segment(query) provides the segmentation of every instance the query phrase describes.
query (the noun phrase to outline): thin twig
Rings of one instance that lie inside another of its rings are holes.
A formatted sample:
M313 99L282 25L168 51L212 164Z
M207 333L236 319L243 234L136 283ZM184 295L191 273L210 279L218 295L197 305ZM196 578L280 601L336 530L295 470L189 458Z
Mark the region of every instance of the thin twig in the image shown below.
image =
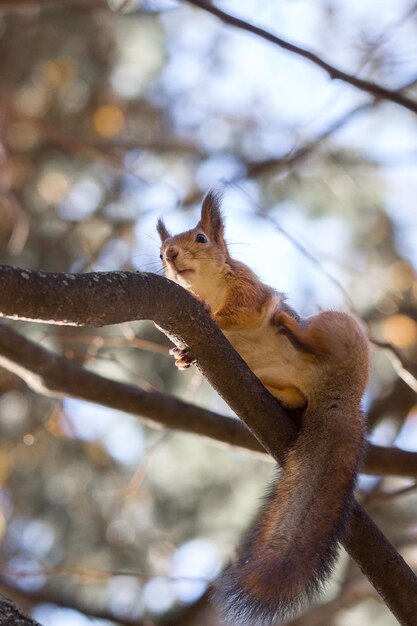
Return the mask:
M167 431L152 444L146 451L143 460L132 476L126 488L122 490L121 494L122 498L129 499L135 497L140 489L151 461L162 445L165 445L172 436L172 431Z
M417 489L417 482L412 483L412 484L393 491L387 492L381 491L370 497L366 498L366 502L372 504L389 501L396 498L415 492Z
M412 389L417 393L417 378L412 372L413 366L405 360L401 353L389 342L384 342L371 338L371 342L376 346L380 348L388 351L390 360L394 369L400 378Z
M243 194L247 197L256 208L258 214L268 221L272 223L276 229L284 235L284 236L300 253L317 267L319 268L320 272L328 278L344 296L350 307L353 308L353 301L348 293L342 285L323 265L320 260L316 257L280 224L271 214L267 212L265 208L261 205L242 187L238 184L234 182L234 186Z
M262 28L249 23L244 20L230 14L213 5L202 0L185 0L190 4L196 6L217 17L227 24L231 25L260 37L288 51L308 60L324 70L329 75L331 79L338 79L354 87L372 95L374 98L387 100L397 104L417 114L417 102L398 91L386 88L377 83L363 79L343 71L329 63L313 52L290 42Z
M303 160L316 148L333 134L342 128L358 115L370 110L374 106L374 102L367 102L355 107L334 121L316 137L302 145L293 147L283 156L262 161L248 164L244 175L234 177L224 183L234 182L248 176L255 177L263 174L271 170L279 171L282 169L291 167Z
M36 570L10 567L6 565L0 568L0 573L4 576L11 577L17 580L28 578L59 576L68 576L82 578L83 582L94 582L98 580L107 580L113 577L120 576L129 577L145 581L156 578L163 579L174 583L179 581L183 581L209 584L210 579L206 577L173 575L161 575L153 573L145 573L126 570L104 570L93 568L72 566L41 567Z
M45 603L61 607L73 609L83 614L92 620L106 620L118 626L156 626L156 623L147 619L142 621L137 617L133 618L117 616L109 610L96 608L86 600L81 600L76 593L71 593L67 591L63 593L56 590L46 589L27 591L12 585L6 578L0 579L0 592L12 598L12 600L20 604L28 609L37 605ZM164 622L158 621L157 626L163 626ZM19 626L14 621L12 626ZM30 622L26 626L33 626ZM6 626L11 626L10 621ZM3 626L1 620L0 625Z
M82 344L93 344L99 349L114 347L132 348L147 351L169 357L169 348L158 343L138 337L125 339L117 336L113 336L67 333L60 335L60 341Z

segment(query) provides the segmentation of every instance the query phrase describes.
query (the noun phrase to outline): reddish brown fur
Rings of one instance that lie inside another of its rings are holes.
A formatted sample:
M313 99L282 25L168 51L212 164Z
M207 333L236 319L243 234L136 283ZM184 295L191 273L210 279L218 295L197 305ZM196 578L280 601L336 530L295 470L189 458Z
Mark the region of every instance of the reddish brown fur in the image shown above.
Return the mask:
M228 288L227 295L221 308L216 311L215 318L219 326L224 330L232 327L242 329L253 326L261 316L265 305L268 303L274 291L269 287L261 283L254 273L245 265L229 258L227 263L231 269L230 274L226 277Z
M170 236L162 221L158 223L167 275L173 272L178 262L167 259L167 250L180 251L178 264L190 265L199 272L192 274L189 290L209 300L214 318L222 330L241 333L249 337L254 328L265 329L269 342L271 325L276 328L277 350L285 347L287 360L291 352L281 338L286 337L295 350L298 365L305 363L307 375L315 368L314 385L302 379L286 382L286 398L293 402L307 399L308 405L304 413L299 434L283 465L283 477L275 483L241 549L239 559L218 581L216 596L226 620L234 626L272 626L276 620L294 613L319 590L329 574L337 554L337 546L345 531L351 507L354 481L363 446L363 423L359 404L368 378L368 344L364 331L355 319L343 313L326 311L308 320L301 320L275 291L262 283L248 266L231 259L225 242L219 195L209 192L203 203L200 221L195 228L174 237ZM269 380L271 370L262 371L261 380L280 395L280 372L276 380ZM204 245L196 243L196 236L202 231L210 238ZM180 366L186 356L177 351L176 358ZM180 273L176 281L182 283Z
M364 432L359 405L368 374L368 349L366 337L356 321L344 313L322 312L303 327L286 312L279 311L274 314L274 323L285 327L286 331L297 347L313 354L320 364L322 376L309 398L300 433L284 464L284 476L274 486L243 546L239 560L220 580L217 595L220 603L226 607L226 616L235 624L272 624L276 619L291 615L317 592L330 572L337 553L337 543L342 537L348 521L355 475L361 454Z

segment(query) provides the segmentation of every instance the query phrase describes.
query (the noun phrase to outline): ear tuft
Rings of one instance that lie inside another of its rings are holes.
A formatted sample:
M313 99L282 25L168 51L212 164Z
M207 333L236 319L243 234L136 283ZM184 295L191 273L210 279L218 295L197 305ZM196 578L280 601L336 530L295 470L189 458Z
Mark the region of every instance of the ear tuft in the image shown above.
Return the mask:
M156 228L159 235L162 243L171 236L171 235L167 229L164 222L162 218L158 218L157 224Z
M211 235L218 244L223 243L224 222L221 211L221 207L223 196L223 192L218 189L211 189L206 195L203 200L201 211L201 217L200 222L202 227L207 234Z

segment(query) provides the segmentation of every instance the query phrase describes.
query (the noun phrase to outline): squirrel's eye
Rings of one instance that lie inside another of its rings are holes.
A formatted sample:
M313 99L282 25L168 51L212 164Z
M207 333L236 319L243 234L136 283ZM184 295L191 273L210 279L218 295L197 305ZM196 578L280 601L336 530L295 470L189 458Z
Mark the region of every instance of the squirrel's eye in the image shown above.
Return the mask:
M160 259L163 260L163 255L161 252L160 257Z
M207 241L207 239L204 234L199 233L196 237L196 242L201 243L206 243Z

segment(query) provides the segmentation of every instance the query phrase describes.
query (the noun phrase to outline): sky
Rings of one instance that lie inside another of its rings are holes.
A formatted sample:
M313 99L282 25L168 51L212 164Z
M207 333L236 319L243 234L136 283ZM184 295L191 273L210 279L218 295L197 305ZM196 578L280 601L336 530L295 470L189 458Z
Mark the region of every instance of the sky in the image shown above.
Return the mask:
M201 93L200 63L213 41L226 28L210 15L199 15L204 27L195 29L194 12L188 11L185 20L183 13L169 12L162 18L165 28L172 38L172 53L163 74L164 86L172 94L173 111L180 129L198 135L201 142L220 143L226 131L213 117L207 119L207 110L244 114L253 110L254 102L259 109L259 119L266 129L271 129L271 155L284 154L293 144L294 134L301 142L315 137L329 122L367 100L368 96L339 81L330 81L322 70L249 34L229 27L226 38L220 40L221 72L210 74L208 87ZM344 306L344 295L292 245L265 222L253 217L253 205L244 194L257 201L256 189L249 185L244 190L228 188L224 203L228 238L243 244L234 248L236 256L250 265L264 281L290 294L291 301L306 315L314 313L318 307ZM413 114L387 103L382 107L380 116L361 114L334 135L334 142L351 147L387 164L381 170L389 212L399 227L399 234L410 260L417 266L417 214L413 200L417 192L417 133ZM328 32L322 36L328 45L325 56L332 62L352 71L352 53L358 56L358 68L364 65L365 54L357 55L356 46L360 34L366 32L370 39L395 51L395 79L404 82L414 76L417 56L417 41L408 23L401 24L401 18L411 6L410 2L387 3L381 0L375 12L375 2L364 1L327 3L337 12L346 38L339 47ZM280 206L273 213L283 227L304 246L308 248L348 290L352 272L363 270L350 266L351 250L349 238L344 235L343 223L338 218L310 221L298 207ZM312 49L321 47L320 20L324 4L303 0L276 3L236 2L230 1L222 4L227 10ZM161 214L175 233L196 224L199 209L186 215L176 210L178 199L182 192L181 177L173 173L162 177L141 194L142 207L147 212L138 225L138 265L143 268L142 255L157 260L158 250L145 238L154 236L154 223ZM236 173L237 164L227 157L211 158L198 169L197 180L202 192L229 179ZM381 33L388 31L387 43L381 44ZM180 97L184 89L188 95L191 88L192 99ZM306 292L312 293L314 301L306 302ZM388 75L385 83L393 87L392 78Z

